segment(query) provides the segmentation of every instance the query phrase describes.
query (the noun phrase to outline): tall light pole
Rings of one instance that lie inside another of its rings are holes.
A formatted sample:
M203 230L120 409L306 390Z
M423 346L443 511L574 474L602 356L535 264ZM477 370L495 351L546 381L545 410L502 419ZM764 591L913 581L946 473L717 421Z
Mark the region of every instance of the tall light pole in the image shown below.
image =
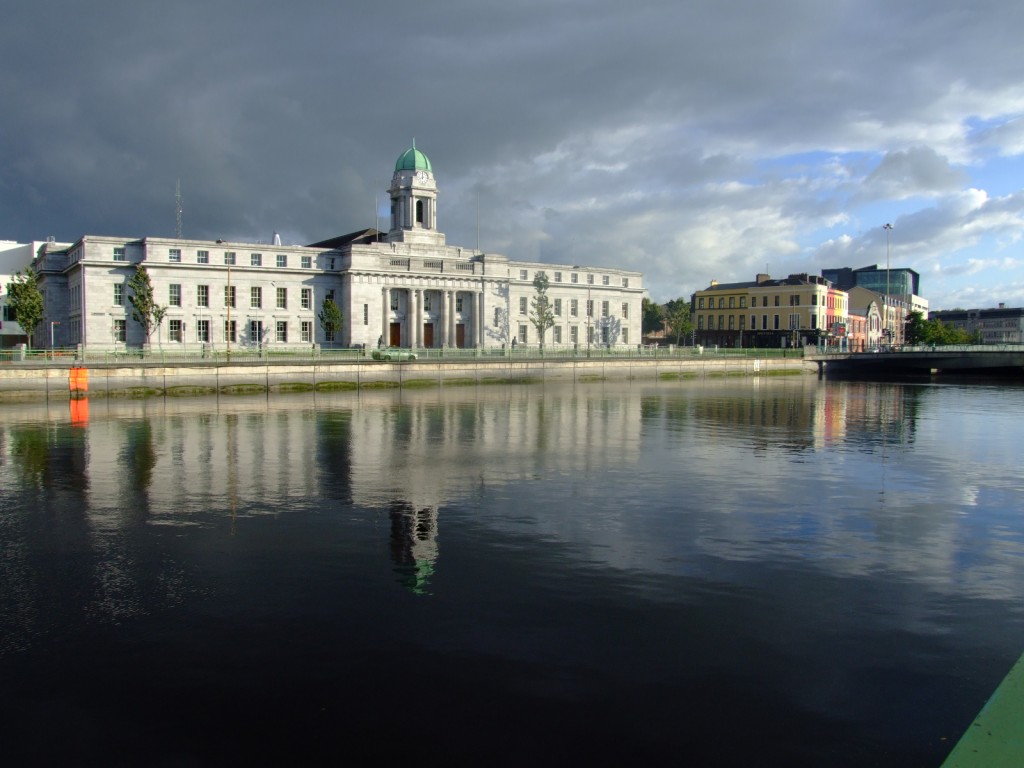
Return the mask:
M893 228L891 223L886 223L883 228L886 233L887 254L886 267L886 294L884 303L885 309L885 316L884 320L886 335L890 344L892 343L892 336L889 327L889 314L890 272L890 234Z
M61 321L51 321L50 324L51 337L51 341L50 354L51 360L54 359L54 349L55 345L54 338L54 329L55 325L59 325Z

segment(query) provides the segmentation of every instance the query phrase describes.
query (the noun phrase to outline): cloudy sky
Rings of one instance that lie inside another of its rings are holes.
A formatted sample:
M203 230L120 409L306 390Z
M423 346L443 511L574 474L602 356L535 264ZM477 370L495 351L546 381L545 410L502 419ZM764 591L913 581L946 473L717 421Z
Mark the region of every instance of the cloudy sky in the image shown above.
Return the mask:
M176 229L175 186L180 181L185 237L268 241L276 230L287 243L304 244L378 224L396 157L413 142L431 158L440 191L439 225L452 243L542 262L618 266L644 271L651 298L661 302L719 282L848 266L892 265L916 269L931 308L1024 306L1024 104L1024 4L1017 0L639 0L579 0L326 2L77 0L15 0L0 26L0 240L77 239L83 235L172 236Z

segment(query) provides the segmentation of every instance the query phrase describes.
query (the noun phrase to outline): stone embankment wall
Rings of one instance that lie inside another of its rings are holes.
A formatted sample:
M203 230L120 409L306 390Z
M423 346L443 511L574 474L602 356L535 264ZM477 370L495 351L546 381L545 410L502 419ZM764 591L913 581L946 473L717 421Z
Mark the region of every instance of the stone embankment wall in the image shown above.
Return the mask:
M321 364L262 363L151 365L147 366L106 364L76 368L35 365L0 366L0 399L92 397L128 397L222 393L277 392L342 389L600 381L610 379L669 379L725 376L803 375L817 373L816 365L799 357L783 358L704 357L645 360L608 358L561 361L529 359L387 362L352 362Z

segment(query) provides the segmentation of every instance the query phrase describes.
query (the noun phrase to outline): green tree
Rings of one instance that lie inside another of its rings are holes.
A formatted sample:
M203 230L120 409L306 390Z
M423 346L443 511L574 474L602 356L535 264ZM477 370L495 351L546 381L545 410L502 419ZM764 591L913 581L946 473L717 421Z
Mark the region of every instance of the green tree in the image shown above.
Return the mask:
M343 316L340 309L333 299L329 298L325 298L323 302L321 311L318 316L327 341L334 342L337 334L340 333L343 326Z
M21 326L27 335L29 348L32 348L34 332L42 319L44 314L43 296L38 286L38 277L36 273L30 266L14 275L12 281L7 284L8 306L14 313L15 319Z
M650 300L645 297L642 301L642 332L646 334L663 330L663 322L665 318L665 310L663 306Z
M152 331L158 329L166 313L166 307L161 307L156 303L152 283L147 271L143 264L138 264L128 283L133 293L128 297L132 308L132 318L143 327L146 343L150 343Z
M690 303L686 300L681 298L667 302L665 319L668 323L671 334L675 337L675 344L680 345L682 338L690 338L693 328L690 311Z
M928 336L930 330L928 326L928 322L925 320L921 311L915 310L910 312L905 323L904 336L906 343L910 345L914 345L926 343L930 343Z
M552 327L555 323L551 300L547 293L549 286L549 279L544 271L539 271L534 278L533 284L535 291L535 295L531 301L531 312L529 316L530 321L536 329L541 349L543 349L546 330Z

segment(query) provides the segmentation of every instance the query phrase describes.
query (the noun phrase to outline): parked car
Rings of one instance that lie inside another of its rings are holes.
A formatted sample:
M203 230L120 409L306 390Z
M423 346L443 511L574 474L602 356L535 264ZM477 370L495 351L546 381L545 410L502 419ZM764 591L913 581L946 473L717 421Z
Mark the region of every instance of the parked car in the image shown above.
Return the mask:
M375 360L392 361L415 360L416 356L411 350L403 348L393 347L374 349L371 357Z

